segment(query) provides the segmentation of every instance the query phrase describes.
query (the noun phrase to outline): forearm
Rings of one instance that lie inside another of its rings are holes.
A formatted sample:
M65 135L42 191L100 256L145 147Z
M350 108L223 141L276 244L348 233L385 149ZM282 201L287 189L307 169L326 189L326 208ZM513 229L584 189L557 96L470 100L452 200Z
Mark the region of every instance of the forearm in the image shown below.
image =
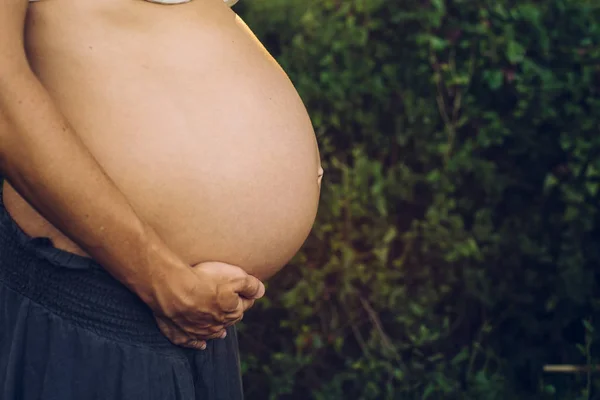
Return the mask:
M49 221L100 263L114 276L128 286L146 301L151 301L152 288L159 283L170 265L174 269L182 269L182 264L175 255L166 250L164 244L146 223L139 218L125 197L105 173L53 103L49 95L31 72L11 73L11 79L0 80L0 170L16 190ZM165 254L173 259L160 263L160 270L154 267L153 259L158 251L164 259Z

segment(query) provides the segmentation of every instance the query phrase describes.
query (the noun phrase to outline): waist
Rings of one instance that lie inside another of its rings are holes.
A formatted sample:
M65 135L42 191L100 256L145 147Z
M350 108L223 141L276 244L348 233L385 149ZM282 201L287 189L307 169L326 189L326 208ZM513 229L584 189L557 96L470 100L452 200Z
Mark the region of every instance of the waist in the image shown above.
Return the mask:
M149 308L123 285L113 278L91 259L82 257L57 249L45 238L32 238L26 235L14 222L4 207L0 188L0 283L43 306L50 312L63 318L78 326L110 339L137 346L148 347L181 357L181 350L172 345L159 331Z

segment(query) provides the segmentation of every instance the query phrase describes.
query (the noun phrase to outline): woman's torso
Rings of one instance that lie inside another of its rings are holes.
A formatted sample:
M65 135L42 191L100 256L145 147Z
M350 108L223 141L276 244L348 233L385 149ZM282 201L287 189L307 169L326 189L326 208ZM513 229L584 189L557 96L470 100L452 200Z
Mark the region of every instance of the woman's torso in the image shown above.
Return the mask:
M314 222L319 194L318 176L320 167L317 146L309 118L301 101L286 75L245 26L221 0L194 0L186 4L167 6L136 0L47 0L31 4L26 27L26 46L32 67L78 134L104 169L132 203L140 215L155 228L168 244L190 264L208 260L222 261L238 265L258 276L267 277L286 263L301 246ZM6 207L29 236L50 236L58 247L77 252L81 251L33 210L10 187L5 193Z

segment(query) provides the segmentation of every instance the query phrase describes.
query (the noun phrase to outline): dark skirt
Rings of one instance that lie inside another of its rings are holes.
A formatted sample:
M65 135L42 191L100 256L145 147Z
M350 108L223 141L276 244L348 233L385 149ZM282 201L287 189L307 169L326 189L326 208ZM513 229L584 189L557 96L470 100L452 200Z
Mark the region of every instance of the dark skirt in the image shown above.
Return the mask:
M206 351L195 351L174 346L159 332L149 308L125 287L107 273L93 260L56 249L47 238L28 238L8 215L2 203L0 190L0 400L237 400L243 398L236 330L230 327L226 339L209 341Z

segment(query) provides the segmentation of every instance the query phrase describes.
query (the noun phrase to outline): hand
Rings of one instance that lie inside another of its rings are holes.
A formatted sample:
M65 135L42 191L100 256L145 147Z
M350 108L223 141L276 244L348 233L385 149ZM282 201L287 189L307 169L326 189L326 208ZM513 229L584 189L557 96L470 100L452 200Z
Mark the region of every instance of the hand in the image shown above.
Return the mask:
M169 278L165 286L169 286L161 297L165 299L160 303L165 304L155 315L159 327L163 334L174 344L195 349L205 349L207 340L217 338L224 338L226 334L225 328L238 322L243 318L243 313L253 305L256 300L264 296L265 288L262 282L246 273L240 267L218 262L205 262L188 269L188 273Z

